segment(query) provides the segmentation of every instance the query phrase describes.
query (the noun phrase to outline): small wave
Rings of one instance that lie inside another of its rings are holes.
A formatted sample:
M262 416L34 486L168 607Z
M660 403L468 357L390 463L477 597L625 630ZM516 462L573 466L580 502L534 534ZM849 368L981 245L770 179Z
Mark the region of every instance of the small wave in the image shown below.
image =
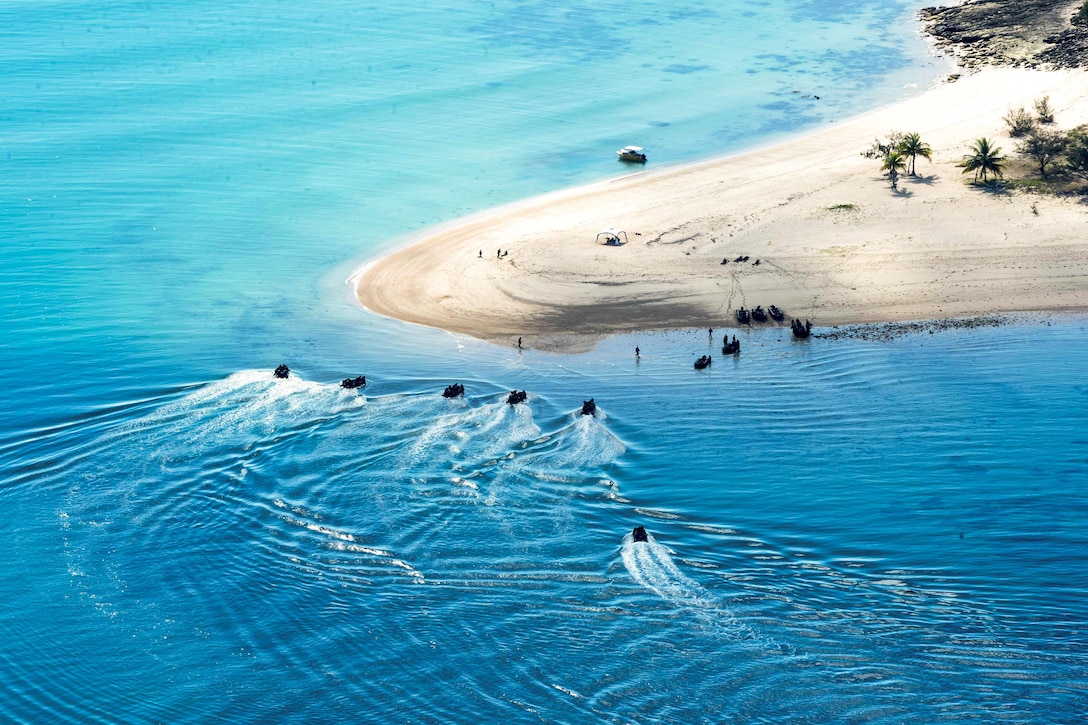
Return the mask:
M368 555L391 566L404 570L416 582L423 583L425 579L424 575L410 564L396 557L390 552L366 546L338 541L330 541L325 544L325 548L334 551Z
M683 518L681 516L673 513L639 507L635 509L635 512L642 516L665 520L679 520Z
M324 524L315 522L316 516L297 507L291 508L279 500L274 500L273 504L283 511L275 512L284 523L319 535L319 545L326 550L361 555L365 555L364 559L371 565L377 566L379 570L387 565L403 571L417 583L422 583L425 579L421 572L389 551L359 543L359 535Z
M558 691L563 693L571 697L579 699L584 699L584 696L576 691L558 684L552 683L552 687Z

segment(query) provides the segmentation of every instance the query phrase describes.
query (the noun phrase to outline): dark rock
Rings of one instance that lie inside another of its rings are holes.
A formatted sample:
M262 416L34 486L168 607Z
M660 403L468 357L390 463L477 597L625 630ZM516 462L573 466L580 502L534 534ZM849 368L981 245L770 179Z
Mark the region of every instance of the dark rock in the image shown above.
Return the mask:
M910 334L943 332L954 330L996 327L1008 324L1014 321L1013 317L1002 315L993 315L968 318L955 318L905 322L875 323L840 327L820 334L819 338L828 340L841 339L857 339L871 341L888 341Z
M923 8L919 13L927 32L934 37L937 47L954 56L961 65L971 68L986 65L1003 65L1023 67L1088 67L1088 27L1069 23L1083 3L1047 0L975 0L954 6Z

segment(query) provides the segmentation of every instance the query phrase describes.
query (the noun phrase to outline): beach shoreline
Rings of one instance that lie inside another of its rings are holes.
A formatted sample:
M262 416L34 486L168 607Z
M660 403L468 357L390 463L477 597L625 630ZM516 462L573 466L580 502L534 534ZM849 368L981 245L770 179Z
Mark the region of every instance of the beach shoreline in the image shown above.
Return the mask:
M972 140L986 135L1012 159L1015 153L1001 119L1007 110L1048 94L1062 129L1088 122L1088 75L1084 69L985 67L919 95L785 142L723 157L609 179L516 202L433 228L357 271L349 280L360 303L374 313L507 345L521 337L526 347L563 351L587 350L606 335L643 330L736 326L734 308L776 304L790 317L811 318L818 326L962 317L1014 312L1088 310L1088 205L1080 198L981 189L966 183L958 164ZM891 131L918 132L934 150L932 162L918 159L918 177L903 176L897 193L880 174L879 162L860 153ZM618 247L596 244L594 235L609 226L624 229L629 242Z

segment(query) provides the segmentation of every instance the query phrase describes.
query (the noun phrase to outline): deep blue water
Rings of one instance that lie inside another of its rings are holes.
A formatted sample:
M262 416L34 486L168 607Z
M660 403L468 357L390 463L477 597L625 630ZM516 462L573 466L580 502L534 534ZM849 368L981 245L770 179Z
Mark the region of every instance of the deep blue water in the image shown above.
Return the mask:
M943 69L903 22L915 5L883 0L857 3L590 3L393 4L10 2L0 8L1 359L0 524L6 544L0 569L0 720L15 722L945 722L1082 722L1088 710L1088 509L1088 322L1082 317L1027 317L1003 327L913 335L883 342L815 338L799 344L777 329L745 333L743 355L696 374L690 361L711 348L704 330L613 337L586 355L521 352L374 317L354 305L343 282L354 267L428 225L535 193L625 172L613 152L627 142L648 146L653 166L736 150L843 118L929 84ZM370 384L360 393L339 389L338 380L364 373ZM463 381L466 399L443 400L443 386ZM528 405L504 405L510 388L529 390ZM601 407L597 419L576 415L591 395ZM653 540L631 543L630 528L642 524ZM270 374L283 361L295 371L285 382Z

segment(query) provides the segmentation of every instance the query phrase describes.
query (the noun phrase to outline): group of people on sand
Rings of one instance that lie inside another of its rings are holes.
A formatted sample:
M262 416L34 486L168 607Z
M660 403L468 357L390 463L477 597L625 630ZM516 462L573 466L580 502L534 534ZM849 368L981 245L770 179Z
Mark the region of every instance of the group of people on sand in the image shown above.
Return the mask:
M500 259L504 258L509 255L509 250L502 251L500 247L497 251L496 257ZM482 250L483 249L479 250L478 258L482 259L483 257Z

